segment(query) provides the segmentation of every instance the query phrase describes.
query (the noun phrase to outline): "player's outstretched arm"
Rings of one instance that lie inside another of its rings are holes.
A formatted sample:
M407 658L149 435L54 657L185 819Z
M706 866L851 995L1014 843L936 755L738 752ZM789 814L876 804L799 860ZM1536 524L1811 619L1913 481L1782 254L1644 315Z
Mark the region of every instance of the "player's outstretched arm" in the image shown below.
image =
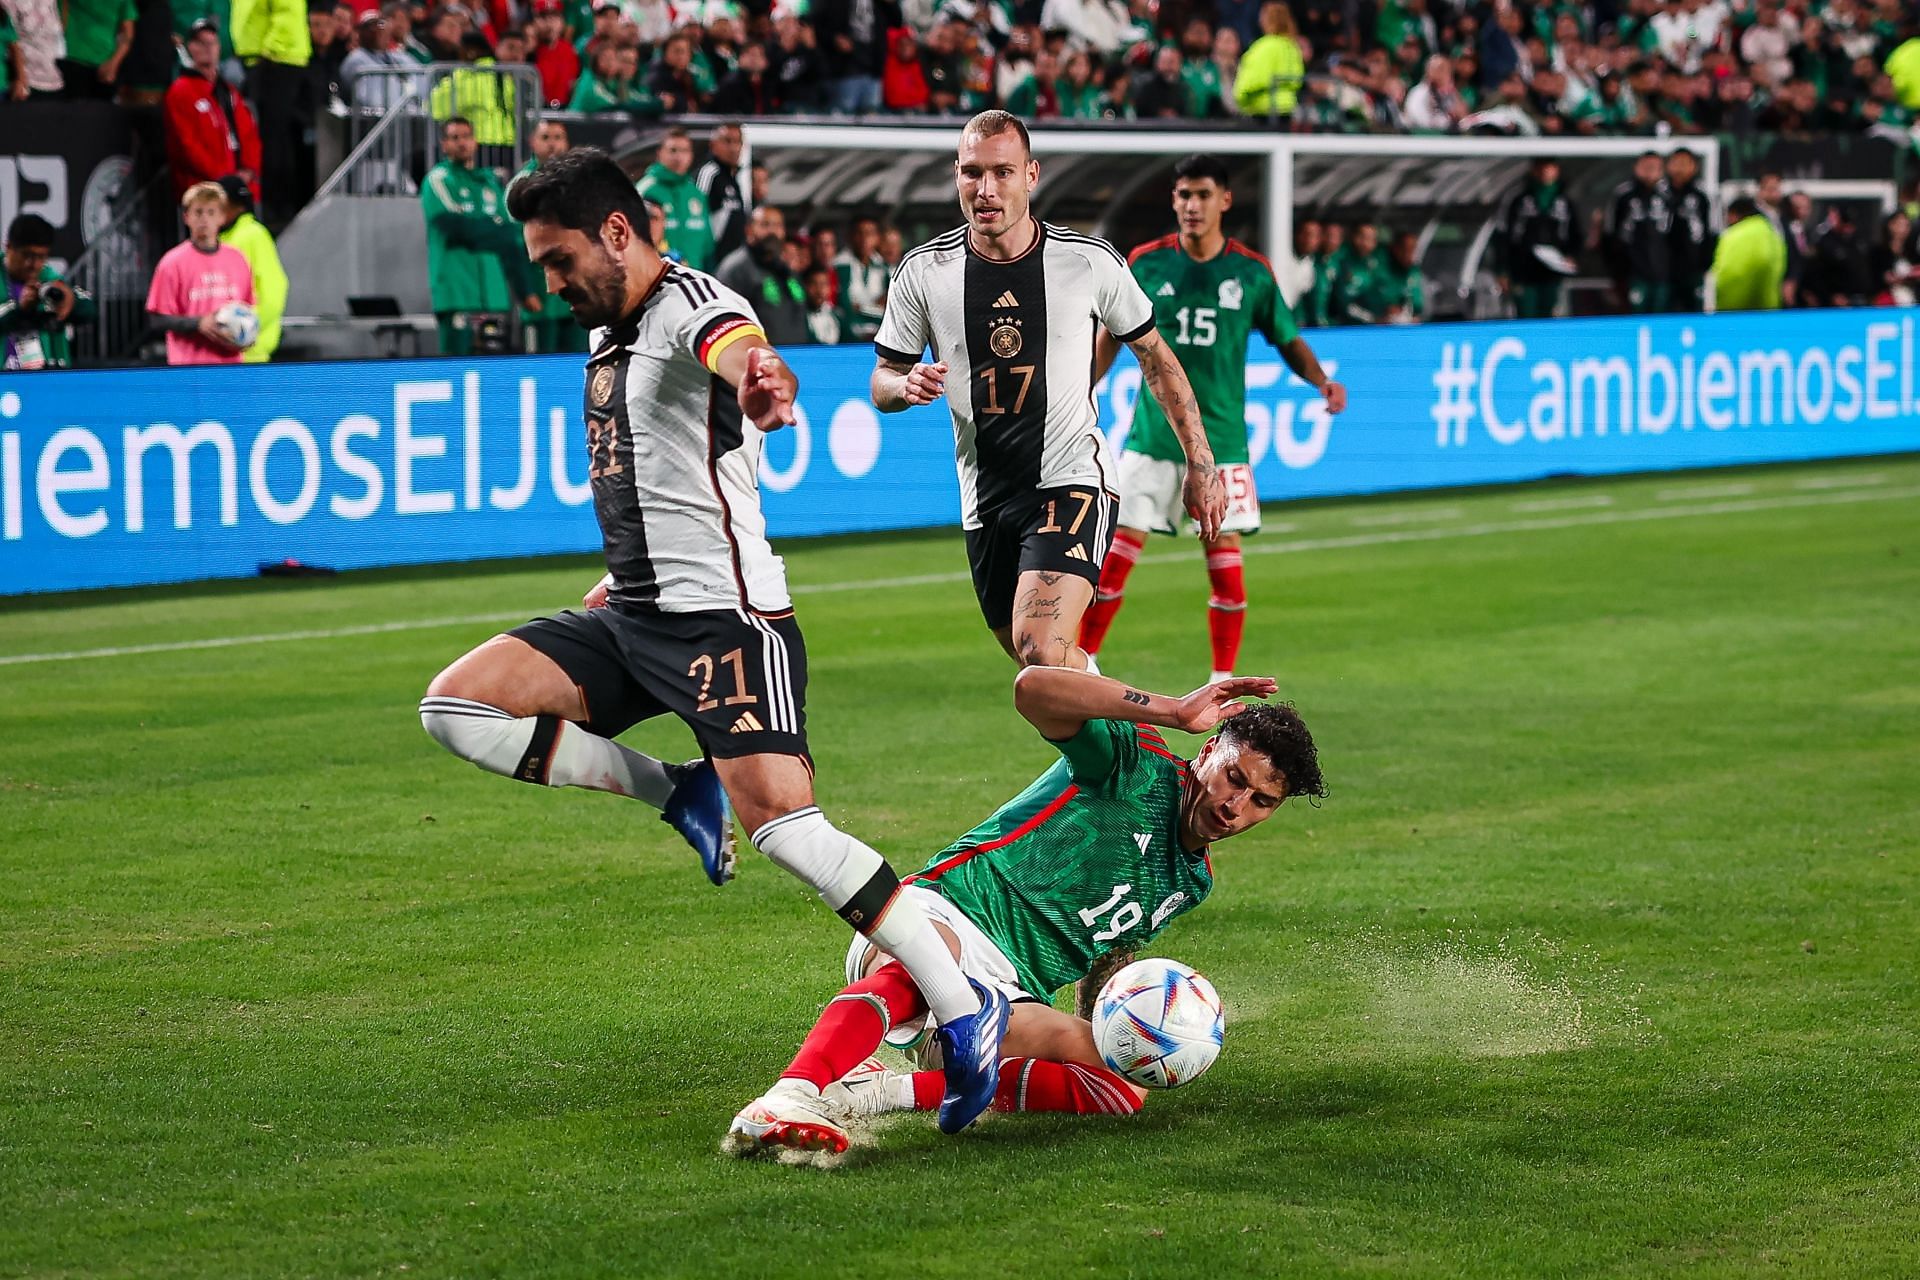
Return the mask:
M1182 697L1145 692L1113 679L1072 668L1054 667L1027 667L1015 679L1015 707L1044 737L1057 742L1074 737L1090 719L1122 719L1200 734L1240 711L1244 697L1264 698L1278 691L1276 682L1266 677L1237 677L1215 682Z
M881 356L870 379L870 396L875 406L883 412L892 413L911 407L932 403L944 395L948 366L943 362L931 364L892 360Z
M715 373L737 389L740 410L762 431L771 432L794 422L798 382L792 368L765 339L750 337L733 343L720 353L715 364Z
M1139 363L1144 384L1161 406L1187 457L1187 467L1183 490L1185 509L1198 524L1201 540L1210 542L1217 537L1226 513L1227 500L1192 387L1173 350L1156 329L1129 343Z
M1344 411L1347 401L1346 390L1342 384L1331 379L1324 372L1311 348L1304 337L1297 336L1279 347L1279 351L1292 371L1324 396L1329 414L1338 414Z

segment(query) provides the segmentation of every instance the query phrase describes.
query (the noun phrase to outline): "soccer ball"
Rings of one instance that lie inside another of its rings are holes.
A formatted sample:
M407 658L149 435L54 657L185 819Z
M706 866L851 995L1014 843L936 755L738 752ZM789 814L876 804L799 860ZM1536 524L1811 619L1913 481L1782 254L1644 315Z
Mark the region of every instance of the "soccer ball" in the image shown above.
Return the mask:
M258 316L253 307L243 302L229 301L221 306L214 314L214 323L231 342L243 349L251 347L259 338L260 326Z
M1173 1088L1197 1078L1211 1066L1222 1050L1225 1012L1213 984L1189 967L1169 959L1154 958L1137 961L1121 969L1106 983L1099 996L1092 1021L1095 1043L1106 1065L1138 1085L1149 1088Z

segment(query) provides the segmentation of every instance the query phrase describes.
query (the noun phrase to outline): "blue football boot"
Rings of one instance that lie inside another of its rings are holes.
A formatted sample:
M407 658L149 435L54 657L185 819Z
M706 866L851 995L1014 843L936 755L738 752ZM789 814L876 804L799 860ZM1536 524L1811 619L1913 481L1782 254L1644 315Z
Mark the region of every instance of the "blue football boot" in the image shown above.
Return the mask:
M705 758L674 768L675 786L661 814L661 819L676 830L699 855L707 877L716 886L724 885L734 876L737 858L732 807L712 762Z
M957 1134L986 1111L994 1099L998 1083L1002 1042L1008 1026L1010 1007L1006 996L970 978L969 982L982 1002L980 1011L937 1027L936 1034L942 1050L946 1089L938 1114L938 1128L944 1133Z

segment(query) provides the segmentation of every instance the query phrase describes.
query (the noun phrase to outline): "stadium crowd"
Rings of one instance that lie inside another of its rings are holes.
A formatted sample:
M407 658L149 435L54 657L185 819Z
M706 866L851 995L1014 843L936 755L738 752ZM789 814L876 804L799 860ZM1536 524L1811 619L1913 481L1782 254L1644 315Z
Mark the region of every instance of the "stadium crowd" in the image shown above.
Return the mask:
M969 113L997 105L1031 119L1263 117L1299 129L1580 134L1911 130L1920 111L1920 13L1906 0L1210 0L541 0L351 3L328 0L0 0L0 96L88 98L165 106L176 127L212 95L237 135L241 110L256 122L270 204L298 198L315 113L383 103L395 81L367 74L439 61L531 66L548 108L670 116L685 113ZM184 102L171 86L189 74L211 82ZM218 41L209 61L190 47L201 30Z
M1867 131L1920 140L1920 10L1901 0L1299 0L1293 6L1268 0L745 0L489 0L420 5L407 0L0 0L0 104L44 98L113 100L160 117L176 200L207 183L223 184L227 215L282 227L313 194L318 118L387 109L429 62L524 69L548 109L670 120L683 113L963 114L997 104L1036 120L1252 117L1286 129L1542 134ZM863 341L871 336L900 234L863 219L845 227L792 227L762 199L743 200L723 150L696 175L684 140L652 166L642 185L662 215L661 241L777 312L784 340ZM1883 227L1857 228L1842 204L1820 212L1775 188L1752 206L1780 246L1750 228L1730 240L1732 270L1754 253L1760 284L1726 295L1794 306L1910 300L1920 240L1913 197ZM1414 237L1367 228L1305 227L1292 255L1282 255L1289 299L1307 325L1420 320L1427 307ZM1600 249L1622 309L1686 309L1718 252L1719 231L1695 214L1656 236L1641 225L1685 213L1670 173L1652 183L1625 233L1616 224L1631 200L1558 232L1565 255ZM572 342L523 273L502 265L470 290L491 312L519 307L537 346ZM1503 286L1522 316L1558 299L1555 274L1495 249ZM485 115L457 82L452 96L482 146L513 112ZM496 177L493 204L428 209L446 231L454 212L504 220L504 185ZM475 310L472 297L444 307L435 269L443 347L461 348L446 316ZM8 325L26 324L19 296L34 282L9 276ZM510 82L486 75L482 95L512 92ZM484 202L486 183L475 175L461 194ZM480 172L470 160L441 184ZM444 125L454 107L436 102L432 116ZM441 242L435 255L474 250Z

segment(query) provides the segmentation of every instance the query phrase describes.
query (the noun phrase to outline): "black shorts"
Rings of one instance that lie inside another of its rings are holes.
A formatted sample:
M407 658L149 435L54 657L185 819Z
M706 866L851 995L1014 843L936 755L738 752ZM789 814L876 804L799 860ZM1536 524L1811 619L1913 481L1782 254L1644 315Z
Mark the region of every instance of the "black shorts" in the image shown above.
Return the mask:
M792 612L773 616L726 610L673 613L611 605L589 611L570 610L532 621L508 632L552 659L583 693L589 731L609 739L642 721L670 712L687 722L706 753L722 759L773 753L808 758L804 705L807 671L804 642Z
M981 515L983 527L965 531L974 589L989 629L1010 626L1017 580L1026 571L1074 574L1096 585L1116 525L1119 498L1095 485L1071 485L1036 491Z

